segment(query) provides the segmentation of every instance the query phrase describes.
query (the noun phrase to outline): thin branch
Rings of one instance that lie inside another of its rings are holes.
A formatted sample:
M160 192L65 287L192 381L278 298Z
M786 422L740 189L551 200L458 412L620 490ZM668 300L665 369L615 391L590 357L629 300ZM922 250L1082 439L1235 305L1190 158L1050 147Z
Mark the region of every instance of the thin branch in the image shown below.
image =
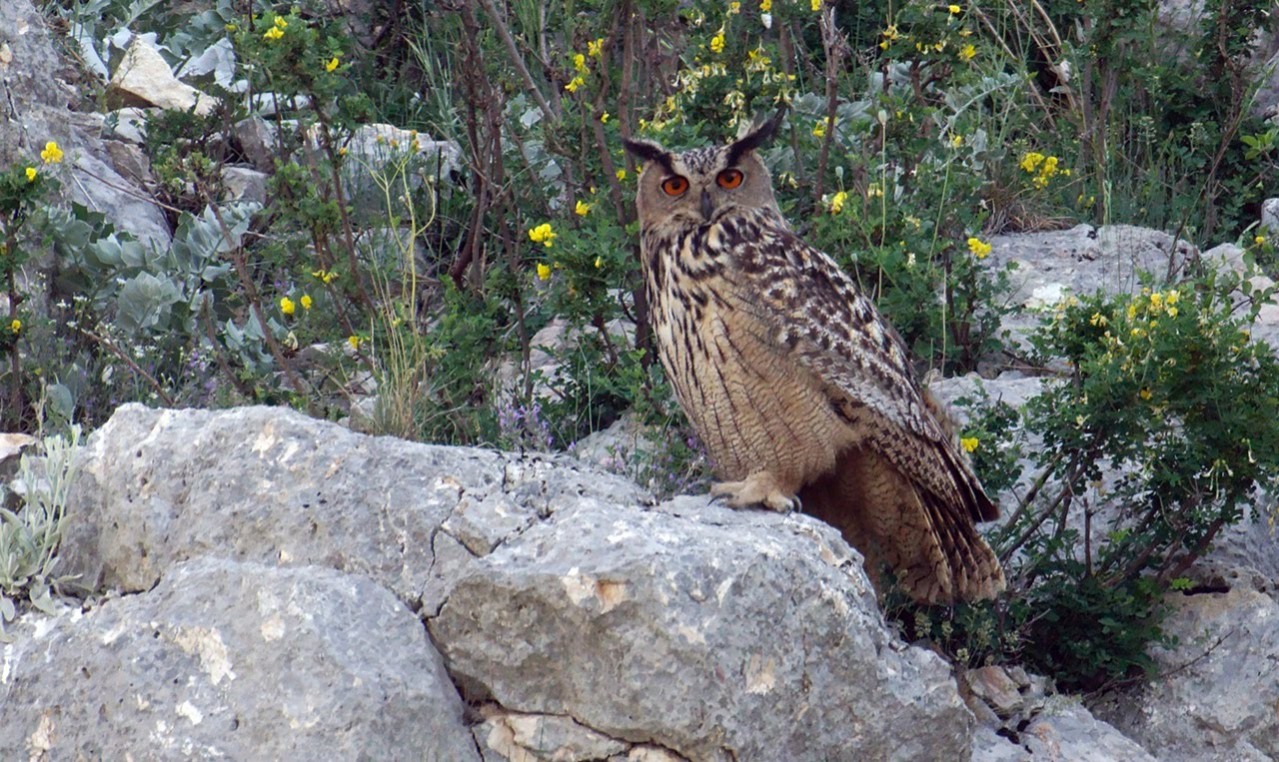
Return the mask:
M499 36L505 45L512 62L527 88L550 123L554 125L560 122L559 116L552 108L533 79L505 22L495 6L492 0L478 0L479 5L482 6L492 21Z
M153 389L167 407L175 407L175 402L166 392L162 386L152 375L142 368L125 352L110 341L80 327L74 329L87 338L101 345L121 360L135 373L144 379Z

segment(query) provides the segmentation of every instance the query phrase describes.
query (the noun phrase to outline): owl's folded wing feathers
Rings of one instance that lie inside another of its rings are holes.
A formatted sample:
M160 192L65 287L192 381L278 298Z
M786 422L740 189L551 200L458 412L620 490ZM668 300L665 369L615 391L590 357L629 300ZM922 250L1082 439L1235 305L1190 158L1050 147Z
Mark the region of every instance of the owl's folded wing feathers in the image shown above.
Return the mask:
M772 331L772 338L781 353L791 356L820 380L835 410L851 425L864 430L869 446L883 454L902 474L947 503L964 505L975 521L996 519L999 511L982 488L953 435L942 426L917 383L902 342L872 303L829 257L801 241L788 230L774 230L738 248L736 274L739 293L755 295L749 307Z

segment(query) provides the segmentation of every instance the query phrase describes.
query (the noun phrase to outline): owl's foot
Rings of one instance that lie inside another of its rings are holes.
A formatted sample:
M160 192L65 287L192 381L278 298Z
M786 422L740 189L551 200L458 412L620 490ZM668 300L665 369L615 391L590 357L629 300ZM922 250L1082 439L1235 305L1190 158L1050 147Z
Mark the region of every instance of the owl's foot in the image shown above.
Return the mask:
M784 490L778 485L774 476L769 471L760 471L752 474L742 481L713 483L710 492L714 499L721 500L731 508L741 508L757 506L780 512L791 512L800 508L800 502L797 496Z

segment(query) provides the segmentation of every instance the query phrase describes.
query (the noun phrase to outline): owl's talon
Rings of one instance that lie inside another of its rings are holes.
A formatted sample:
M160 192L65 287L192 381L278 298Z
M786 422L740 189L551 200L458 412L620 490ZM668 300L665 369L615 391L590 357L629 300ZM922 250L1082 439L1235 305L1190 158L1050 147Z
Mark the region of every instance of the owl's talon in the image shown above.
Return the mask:
M798 510L801 506L797 496L785 492L777 486L772 476L767 472L758 472L741 481L713 483L710 491L713 501L722 503L733 508L760 507L777 512L786 513Z

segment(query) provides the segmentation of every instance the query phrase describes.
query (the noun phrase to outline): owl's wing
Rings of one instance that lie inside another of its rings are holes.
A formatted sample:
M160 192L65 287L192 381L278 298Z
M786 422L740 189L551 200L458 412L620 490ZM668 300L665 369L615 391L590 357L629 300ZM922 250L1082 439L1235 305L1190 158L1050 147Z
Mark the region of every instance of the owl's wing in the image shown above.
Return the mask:
M999 510L986 495L953 436L939 421L933 404L919 388L901 339L844 271L828 256L803 242L787 228L765 227L752 240L740 240L734 250L733 276L742 305L772 329L771 343L821 379L834 409L853 426L866 432L870 446L887 458L905 477L952 505L964 505L976 521L996 519Z

